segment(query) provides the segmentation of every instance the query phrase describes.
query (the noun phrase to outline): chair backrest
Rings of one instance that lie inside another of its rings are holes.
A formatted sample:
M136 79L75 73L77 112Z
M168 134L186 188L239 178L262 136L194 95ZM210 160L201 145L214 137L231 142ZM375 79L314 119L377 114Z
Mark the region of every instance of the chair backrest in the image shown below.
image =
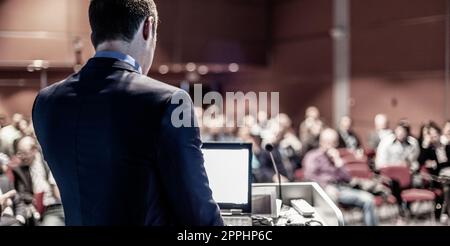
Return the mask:
M37 211L42 215L45 211L45 207L43 203L44 193L42 192L40 193L38 193L34 194L34 205Z
M338 150L339 154L341 157L342 159L342 157L351 156L355 154L350 150L346 148L339 148Z
M8 167L5 173L4 174L8 179L11 184L14 184L15 180L14 174L12 168Z
M389 166L381 168L380 170L380 174L389 178L397 181L402 189L410 187L411 183L411 174L409 168L409 167L401 165L392 165L394 166Z
M373 177L373 174L370 169L367 165L346 165L345 167L351 176L355 178L370 179Z

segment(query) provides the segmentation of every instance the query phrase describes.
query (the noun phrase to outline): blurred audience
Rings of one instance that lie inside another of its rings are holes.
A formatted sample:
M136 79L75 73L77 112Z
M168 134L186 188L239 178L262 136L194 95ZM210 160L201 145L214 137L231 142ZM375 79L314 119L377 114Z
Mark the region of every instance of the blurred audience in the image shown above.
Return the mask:
M375 128L368 138L367 146L374 151L371 155L364 156L363 143L353 128L352 118L346 116L341 119L336 130L326 129L317 107L308 107L305 113L305 119L301 122L299 136L296 132L291 118L286 114L269 115L261 110L257 115L246 115L243 119L243 125L229 124L229 118L213 106L205 110L195 107L195 111L200 128L201 137L204 142L213 141L230 142L241 141L253 143L253 161L252 166L254 182L278 182L269 152L265 148L268 143L273 147L272 152L276 166L281 175L281 182L287 182L308 180L318 182L336 202L342 205L360 207L363 212L365 225L378 225L378 219L375 215L374 194L385 198L392 193L397 199L398 204L402 204L398 182L393 180L388 181L397 185L381 184L375 180L365 179L363 183L360 178L351 177L347 170L345 161L352 160L341 155L345 153L353 155L361 161L368 161L367 166L372 164L370 157L374 156L376 169L394 165L407 165L411 170L412 178L427 179L418 172L422 169L435 176L450 175L450 121L445 122L442 129L435 123L431 122L423 126L418 141L412 136L409 124L402 120L393 131L389 128L389 120L385 114L377 114L374 120ZM32 124L23 115L14 114L8 126L6 116L0 116L0 201L1 207L0 226L11 225L64 225L64 215L56 183L42 156L41 150L35 138ZM423 188L449 190L436 181L429 180L419 185ZM439 196L437 203L443 204L443 196Z
M325 129L320 135L319 146L318 148L307 153L303 161L305 179L319 183L327 191L330 196L340 203L345 205L361 207L363 209L364 217L364 221L367 226L374 226L378 224L377 218L375 214L375 203L373 195L365 191L352 188L349 185L351 177L344 167L344 162L339 155L339 151L337 150L339 137L336 131L332 129Z

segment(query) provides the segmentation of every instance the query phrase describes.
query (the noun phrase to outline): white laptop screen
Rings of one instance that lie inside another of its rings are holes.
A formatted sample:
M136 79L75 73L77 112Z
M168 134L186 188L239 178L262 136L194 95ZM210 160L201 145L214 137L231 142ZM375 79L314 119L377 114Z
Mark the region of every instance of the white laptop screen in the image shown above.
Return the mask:
M226 148L221 149L217 148L203 148L202 150L205 162L204 164L209 180L211 189L213 193L213 197L217 203L222 204L249 204L249 184L250 180L249 167L249 158L250 153L249 149L245 148L236 149Z

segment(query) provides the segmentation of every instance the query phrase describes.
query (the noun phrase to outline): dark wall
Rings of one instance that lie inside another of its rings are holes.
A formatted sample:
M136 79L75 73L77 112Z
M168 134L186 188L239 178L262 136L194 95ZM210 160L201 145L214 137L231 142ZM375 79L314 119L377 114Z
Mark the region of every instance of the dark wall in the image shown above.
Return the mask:
M243 88L247 90L264 91L280 91L280 111L287 113L293 118L296 126L303 119L305 109L312 104L319 107L326 122L330 123L332 119L332 42L329 32L332 26L332 1L302 0L278 0L274 2L272 14L272 46L269 54L270 64L264 73L243 76L229 83L229 88Z
M444 80L445 58L445 21L446 7L445 0L366 0L362 1L352 1L351 7L352 11L352 71L351 94L353 100L352 115L356 122L357 129L365 136L373 124L373 116L380 112L388 114L393 125L403 118L408 118L413 125L416 133L422 121L433 120L443 124L445 116L445 85Z

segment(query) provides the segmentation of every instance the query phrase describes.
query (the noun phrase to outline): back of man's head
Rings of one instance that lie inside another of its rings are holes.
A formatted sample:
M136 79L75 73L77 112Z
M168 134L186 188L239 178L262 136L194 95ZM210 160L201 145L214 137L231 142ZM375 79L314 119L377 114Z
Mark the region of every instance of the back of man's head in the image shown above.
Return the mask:
M339 135L338 134L334 129L328 128L322 131L320 135L320 147L325 150L336 148L338 144Z
M122 40L127 42L131 41L138 30L141 24L146 18L153 17L155 21L152 30L156 32L156 25L158 18L156 6L153 0L91 0L89 10L89 18L92 31L92 41L94 46L96 47L103 42L115 40Z

